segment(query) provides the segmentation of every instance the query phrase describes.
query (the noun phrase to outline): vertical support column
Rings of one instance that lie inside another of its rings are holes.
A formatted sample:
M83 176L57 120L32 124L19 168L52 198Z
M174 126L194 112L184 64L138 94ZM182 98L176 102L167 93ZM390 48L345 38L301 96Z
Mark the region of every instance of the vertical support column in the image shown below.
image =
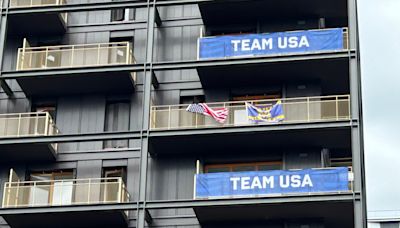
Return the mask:
M155 14L156 9L155 6L155 1L151 4L150 0L148 2L148 14L147 31L146 54L145 59L146 63L143 82L143 106L142 131L141 148L140 169L140 173L139 194L138 199L139 203L143 203L144 208L138 208L137 218L136 225L137 228L144 228L145 226L146 211L145 210L147 187L148 154L149 144L148 134L150 127L150 116L152 76L152 68L153 52L154 36Z
M348 0L348 28L349 50L356 50L356 58L349 58L349 71L350 93L350 105L351 109L350 112L353 125L351 129L351 136L354 179L354 192L360 194L361 198L360 200L354 200L354 228L367 228L366 205L365 181L363 139L362 130L361 100L361 85L359 51L357 12L357 0ZM353 124L356 120L357 124Z
M0 73L3 69L3 64L4 50L6 41L7 29L7 14L4 14L4 16L1 12L0 19ZM0 85L1 87L8 96L12 96L13 92L6 82L6 81L1 79L1 72L0 74ZM1 0L1 3L4 4L8 4L8 1ZM6 5L2 5L1 9L0 7L0 12L2 11L5 6Z

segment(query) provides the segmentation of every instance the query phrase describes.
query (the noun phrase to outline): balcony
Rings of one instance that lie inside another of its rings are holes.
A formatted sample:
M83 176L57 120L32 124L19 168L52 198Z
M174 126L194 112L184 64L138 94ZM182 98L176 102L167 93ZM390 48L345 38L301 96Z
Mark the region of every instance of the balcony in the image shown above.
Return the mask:
M198 44L198 56L199 62L213 62L196 68L199 78L204 89L228 89L232 88L257 86L261 84L274 84L301 80L306 81L319 81L322 87L328 89L327 93L332 94L345 92L348 86L348 71L349 57L355 56L354 52L348 49L348 32L347 28L324 29L262 34L255 34L224 36L206 37L200 38Z
M49 181L17 181L5 183L2 205L3 208L21 208L31 207L50 208L65 207L65 210L49 213L29 214L21 213L11 214L4 216L9 225L13 227L31 227L30 225L35 224L35 227L52 227L55 223L59 227L92 227L96 226L105 227L127 227L127 212L122 210L79 210L67 211L74 206L112 204L119 204L129 202L129 195L121 178L93 178L91 179L53 180Z
M332 96L306 97L280 99L284 119L279 121L253 122L249 122L246 109L246 103L262 107L276 104L277 100L261 100L207 103L211 109L226 108L228 112L225 123L219 123L211 117L186 111L187 105L170 105L152 106L150 122L151 126L150 139L150 153L155 154L204 154L217 152L226 153L240 152L244 142L251 142L253 148L265 148L265 143L268 142L268 148L280 148L289 141L293 147L333 148L342 150L350 147L350 95L344 95ZM212 145L213 151L204 150L204 145Z
M186 111L187 105L171 105L153 106L151 109L151 130L158 130L184 129L193 128L206 128L211 127L215 128L228 127L234 127L250 125L255 125L247 120L246 103L255 104L261 106L265 105L267 106L275 103L279 100L270 99L268 100L254 100L235 102L229 102L207 103L208 106L213 109L228 108L228 116L226 120L223 124L217 122L211 118L197 113L193 113ZM336 96L305 97L280 99L282 103L283 111L285 115L285 119L277 123L264 123L267 124L306 123L315 122L350 120L350 95L340 95ZM262 123L256 124L261 125Z
M50 114L46 112L35 112L33 113L5 114L0 114L0 140L10 138L18 138L35 137L57 135L59 132ZM12 161L19 161L23 162L30 161L48 161L55 160L57 149L57 144L47 143L24 143L22 140L21 143L8 144L0 143L0 160L9 162Z
M112 69L103 69L99 71L87 72L87 69L94 68L103 68L133 64L135 60L133 56L131 43L127 42L119 42L92 44L66 45L58 46L31 47L25 38L23 47L18 49L17 67L16 71L27 72L35 72L38 77L22 77L17 79L24 92L29 96L51 96L66 95L88 93L104 93L117 91L122 93L127 92L132 92L134 88L135 74L127 71L120 71ZM40 74L46 71L51 72L58 69L61 71L54 75L49 74L43 75ZM66 72L70 69L75 69L79 71L74 73Z
M196 174L194 185L194 200L215 202L215 206L204 207L200 206L193 208L201 225L214 227L219 225L257 222L261 224L274 221L304 219L317 219L323 221L325 227L329 228L344 227L352 227L353 223L352 213L353 175L350 168L345 167L337 168L324 168L300 170L290 170L286 171L280 170L245 172L216 173ZM237 205L219 205L219 200L238 200ZM260 198L260 202L241 204L246 198L250 200ZM271 203L260 203L265 200Z
M318 26L318 22L320 18L324 18L327 26L334 27L346 26L348 17L347 0L328 0L323 2L316 0L292 1L286 0L270 2L259 0L251 0L237 1L227 0L225 1L210 1L199 3L199 7L203 22L206 26L208 32L213 34L218 33L239 33L238 28L245 28L244 32L257 29L257 24L262 29L268 28L299 29L303 29L308 26Z
M12 34L23 35L23 36L34 35L60 35L66 33L68 15L65 13L49 12L51 13L40 13L36 14L32 13L27 13L11 15L9 19L9 29ZM66 4L66 0L11 0L9 7L11 10L26 9L37 7L55 6L64 5Z

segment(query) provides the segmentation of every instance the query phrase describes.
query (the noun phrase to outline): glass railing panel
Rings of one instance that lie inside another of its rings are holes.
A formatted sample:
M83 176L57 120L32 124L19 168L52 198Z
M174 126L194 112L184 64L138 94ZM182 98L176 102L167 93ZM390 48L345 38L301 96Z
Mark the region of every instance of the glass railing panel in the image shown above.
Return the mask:
M36 113L31 113L9 114L0 114L0 137L12 137L35 136L41 136L58 134L58 130L54 123L54 122L49 114L44 112L40 112Z
M66 4L66 2L65 1L55 0L11 0L10 2L10 6L11 8L16 7L33 7L42 6L61 5Z
M111 203L125 202L129 201L129 195L121 178L96 178L94 179L59 180L49 181L26 181L11 183L6 183L4 191L3 207L50 206L88 204Z
M228 115L224 123L219 123L212 118L201 114L186 111L187 105L153 106L151 114L151 129L158 129L200 128L209 127L215 127L238 126L244 125L265 124L294 123L307 122L330 121L346 120L350 119L349 106L349 95L344 95L340 96L332 96L314 97L294 98L280 99L282 109L285 118L279 122L267 121L255 123L248 120L248 116L246 108L246 102L261 108L271 107L279 100L258 100L238 102L210 103L206 105L215 110L220 108L224 108L228 109Z
M51 69L52 68L64 68L76 67L97 66L114 65L123 64L130 64L134 62L134 58L130 55L132 54L131 45L127 42L119 42L117 43L96 44L78 45L52 46L46 47L32 47L19 49L18 65L17 70Z

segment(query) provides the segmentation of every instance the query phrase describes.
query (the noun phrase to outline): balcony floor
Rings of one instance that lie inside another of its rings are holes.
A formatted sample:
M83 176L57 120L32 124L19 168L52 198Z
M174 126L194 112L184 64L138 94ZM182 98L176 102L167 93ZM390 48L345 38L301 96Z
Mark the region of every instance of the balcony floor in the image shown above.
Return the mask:
M324 94L343 94L348 93L349 89L348 62L348 58L336 58L334 59L313 59L298 61L289 61L265 63L253 64L246 64L230 66L223 66L199 67L197 70L202 85L205 89L222 88L226 89L231 88L239 88L263 85L272 85L293 82L319 82ZM269 59L274 57L265 57Z
M54 161L56 158L56 152L51 144L43 143L23 143L19 144L0 144L0 163L4 161L7 162L27 162L25 161L34 162L39 161L44 162L49 161Z
M325 17L330 26L343 25L347 23L347 1L343 0L329 0L323 1L315 0L293 1L286 0L280 1L268 1L260 0L245 1L215 1L200 3L199 6L203 21L206 26L215 26L219 25L224 26L232 24L254 24L261 19L268 21L287 19L297 19L301 18L306 19L316 19L319 17Z
M9 17L9 32L14 35L28 36L31 35L38 35L42 36L47 35L63 35L66 31L66 26L64 20L59 13L39 13L35 14L29 14L13 15Z
M20 214L4 215L3 217L6 221L10 227L17 228L42 228L46 227L69 228L73 227L76 228L89 228L93 227L116 228L123 228L127 227L127 219L125 213L122 211L99 211L93 210L95 211L74 211L64 212L44 213Z
M255 225L254 227L264 227L262 225L272 221L287 220L319 219L323 221L325 228L353 228L353 204L352 200L344 200L340 201L328 201L285 203L283 203L256 205L220 206L197 207L193 208L202 227L233 227L252 227L250 224Z
M243 153L243 151L255 153L264 153L266 148L282 148L286 147L293 148L329 148L332 150L343 151L350 150L350 126L347 120L346 121L330 122L293 124L250 126L244 126L225 128L213 128L191 129L156 131L152 131L149 138L151 154L164 155L178 154L197 155L213 154L218 153L222 154Z
M114 93L118 90L118 93L130 93L134 91L134 81L130 72L85 72L84 67L82 72L72 74L68 74L63 72L59 73L59 69L55 70L58 71L57 75L30 76L18 78L17 80L22 89L28 97L39 97L56 96L71 95L97 93Z

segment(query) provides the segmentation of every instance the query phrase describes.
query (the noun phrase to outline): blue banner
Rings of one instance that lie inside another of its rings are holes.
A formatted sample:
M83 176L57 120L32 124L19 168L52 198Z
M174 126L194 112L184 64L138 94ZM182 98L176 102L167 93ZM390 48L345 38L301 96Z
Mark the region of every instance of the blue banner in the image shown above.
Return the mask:
M338 167L340 168L320 169L310 169L294 171L275 170L269 171L235 172L214 173L200 174L196 174L196 198L222 197L245 196L276 194L304 193L323 192L349 191L348 167Z
M343 28L337 28L335 29L313 30L305 31L283 32L263 34L252 34L227 36L207 37L199 39L199 59L222 58L229 57L262 55L275 54L311 52L320 51L330 51L343 49Z

